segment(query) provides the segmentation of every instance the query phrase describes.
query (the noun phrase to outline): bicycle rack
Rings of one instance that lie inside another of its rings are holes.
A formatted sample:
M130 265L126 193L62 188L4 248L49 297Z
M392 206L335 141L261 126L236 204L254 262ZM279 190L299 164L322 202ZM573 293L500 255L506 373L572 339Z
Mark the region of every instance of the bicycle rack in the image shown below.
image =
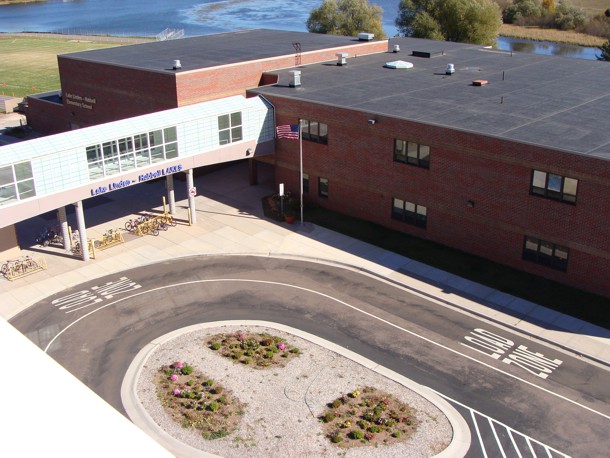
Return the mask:
M124 240L122 234L118 229L109 236L106 235L89 241L90 244L93 244L95 250L104 250L118 244L124 243Z
M8 280L12 281L43 270L47 270L47 265L46 260L43 255L39 257L28 260L21 260L9 266L7 271L5 275ZM33 261L33 265L29 262L29 261Z
M162 214L152 217L145 222L138 224L135 233L140 236L150 234L156 229L158 230L161 225L164 224L170 226L174 220L172 215L167 212L162 213Z

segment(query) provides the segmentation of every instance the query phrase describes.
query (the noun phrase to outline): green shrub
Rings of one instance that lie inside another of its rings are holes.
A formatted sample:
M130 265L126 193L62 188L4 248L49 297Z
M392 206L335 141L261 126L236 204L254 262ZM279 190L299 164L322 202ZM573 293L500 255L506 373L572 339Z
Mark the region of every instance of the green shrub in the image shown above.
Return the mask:
M337 432L335 433L330 435L329 437L332 443L338 443L342 441L343 441L343 437Z
M268 347L273 344L273 339L269 338L264 338L260 341L260 345L267 347Z
M184 375L189 375L193 372L194 368L193 367L189 365L184 365L186 366L182 367L181 372Z
M349 433L349 437L353 439L358 440L363 439L365 436L364 432L361 430L353 430Z
M328 423L332 421L336 418L335 414L332 412L327 412L323 417L323 421L326 423Z
M217 386L213 388L212 392L215 394L221 394L223 391L223 387L221 386Z
M245 357L242 362L247 365L251 364L252 360L250 357Z
M301 353L300 352L300 350L299 349L295 347L296 348L292 348L290 351L290 353L297 354Z
M331 403L331 407L333 408L337 408L341 406L342 404L341 400L340 399L336 399Z
M400 431L395 431L392 433L392 437L396 438L400 437L401 433Z
M215 342L211 344L210 347L212 350L219 350L221 348L221 344L217 342Z
M264 357L268 359L272 359L274 355L274 352L270 350L265 353Z
M186 383L186 385L191 386L193 386L195 382L192 380L188 380Z
M208 379L202 383L204 384L202 385L210 387L213 386L214 382L212 379Z
M373 433L377 433L381 432L381 428L378 426L376 425L372 425L367 428L367 430L368 432Z
M213 412L217 411L220 407L219 403L216 401L212 401L209 405L208 403L207 409Z

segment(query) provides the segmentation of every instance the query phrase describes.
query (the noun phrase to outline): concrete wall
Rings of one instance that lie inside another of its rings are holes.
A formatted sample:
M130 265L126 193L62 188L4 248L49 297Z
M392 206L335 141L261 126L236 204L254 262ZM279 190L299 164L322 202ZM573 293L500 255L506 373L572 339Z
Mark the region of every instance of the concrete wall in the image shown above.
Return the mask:
M381 224L387 227L485 257L494 261L577 287L610 296L610 174L607 163L601 160L407 121L381 117L374 126L367 123L367 114L326 106L268 97L276 107L277 124L296 123L299 118L319 121L329 125L328 146L303 140L303 166L310 179L310 191L306 199L327 208ZM579 179L577 203L573 205L530 195L531 169L540 170ZM567 273L522 260L522 253L525 234L567 247L570 251ZM275 159L277 183L284 182L289 190L298 193L298 142L281 140L277 142ZM426 169L392 161L395 137L431 146L430 168ZM427 228L421 228L391 219L392 197L426 206L428 211ZM318 177L329 178L329 198L318 197Z

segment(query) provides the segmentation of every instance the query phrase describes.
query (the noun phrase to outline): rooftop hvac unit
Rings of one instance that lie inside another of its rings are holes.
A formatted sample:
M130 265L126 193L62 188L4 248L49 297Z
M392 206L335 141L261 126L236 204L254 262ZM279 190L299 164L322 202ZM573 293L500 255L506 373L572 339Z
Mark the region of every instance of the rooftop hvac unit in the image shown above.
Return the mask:
M348 53L342 52L338 52L340 53L336 53L337 59L338 57L337 66L342 66L347 65L346 58L348 57Z
M363 41L369 41L373 40L374 36L374 34L370 33L359 33L358 36L358 40Z
M290 87L296 87L301 86L301 71L300 71L292 70L294 71L290 71L291 75L290 81L289 84Z

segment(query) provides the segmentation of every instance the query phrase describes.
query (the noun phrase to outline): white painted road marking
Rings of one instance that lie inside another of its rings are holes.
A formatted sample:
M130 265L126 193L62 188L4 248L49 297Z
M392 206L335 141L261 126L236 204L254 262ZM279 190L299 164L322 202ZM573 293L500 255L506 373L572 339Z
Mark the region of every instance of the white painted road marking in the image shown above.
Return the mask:
M505 353L506 355L501 361L507 364L513 364L538 377L545 379L556 369L562 364L562 360L546 358L543 354L530 351L527 346L521 345L514 349L514 342L502 336L480 328L476 328L463 338L472 345L461 342L461 345L465 346L494 359L500 359ZM507 354L510 349L513 352Z

